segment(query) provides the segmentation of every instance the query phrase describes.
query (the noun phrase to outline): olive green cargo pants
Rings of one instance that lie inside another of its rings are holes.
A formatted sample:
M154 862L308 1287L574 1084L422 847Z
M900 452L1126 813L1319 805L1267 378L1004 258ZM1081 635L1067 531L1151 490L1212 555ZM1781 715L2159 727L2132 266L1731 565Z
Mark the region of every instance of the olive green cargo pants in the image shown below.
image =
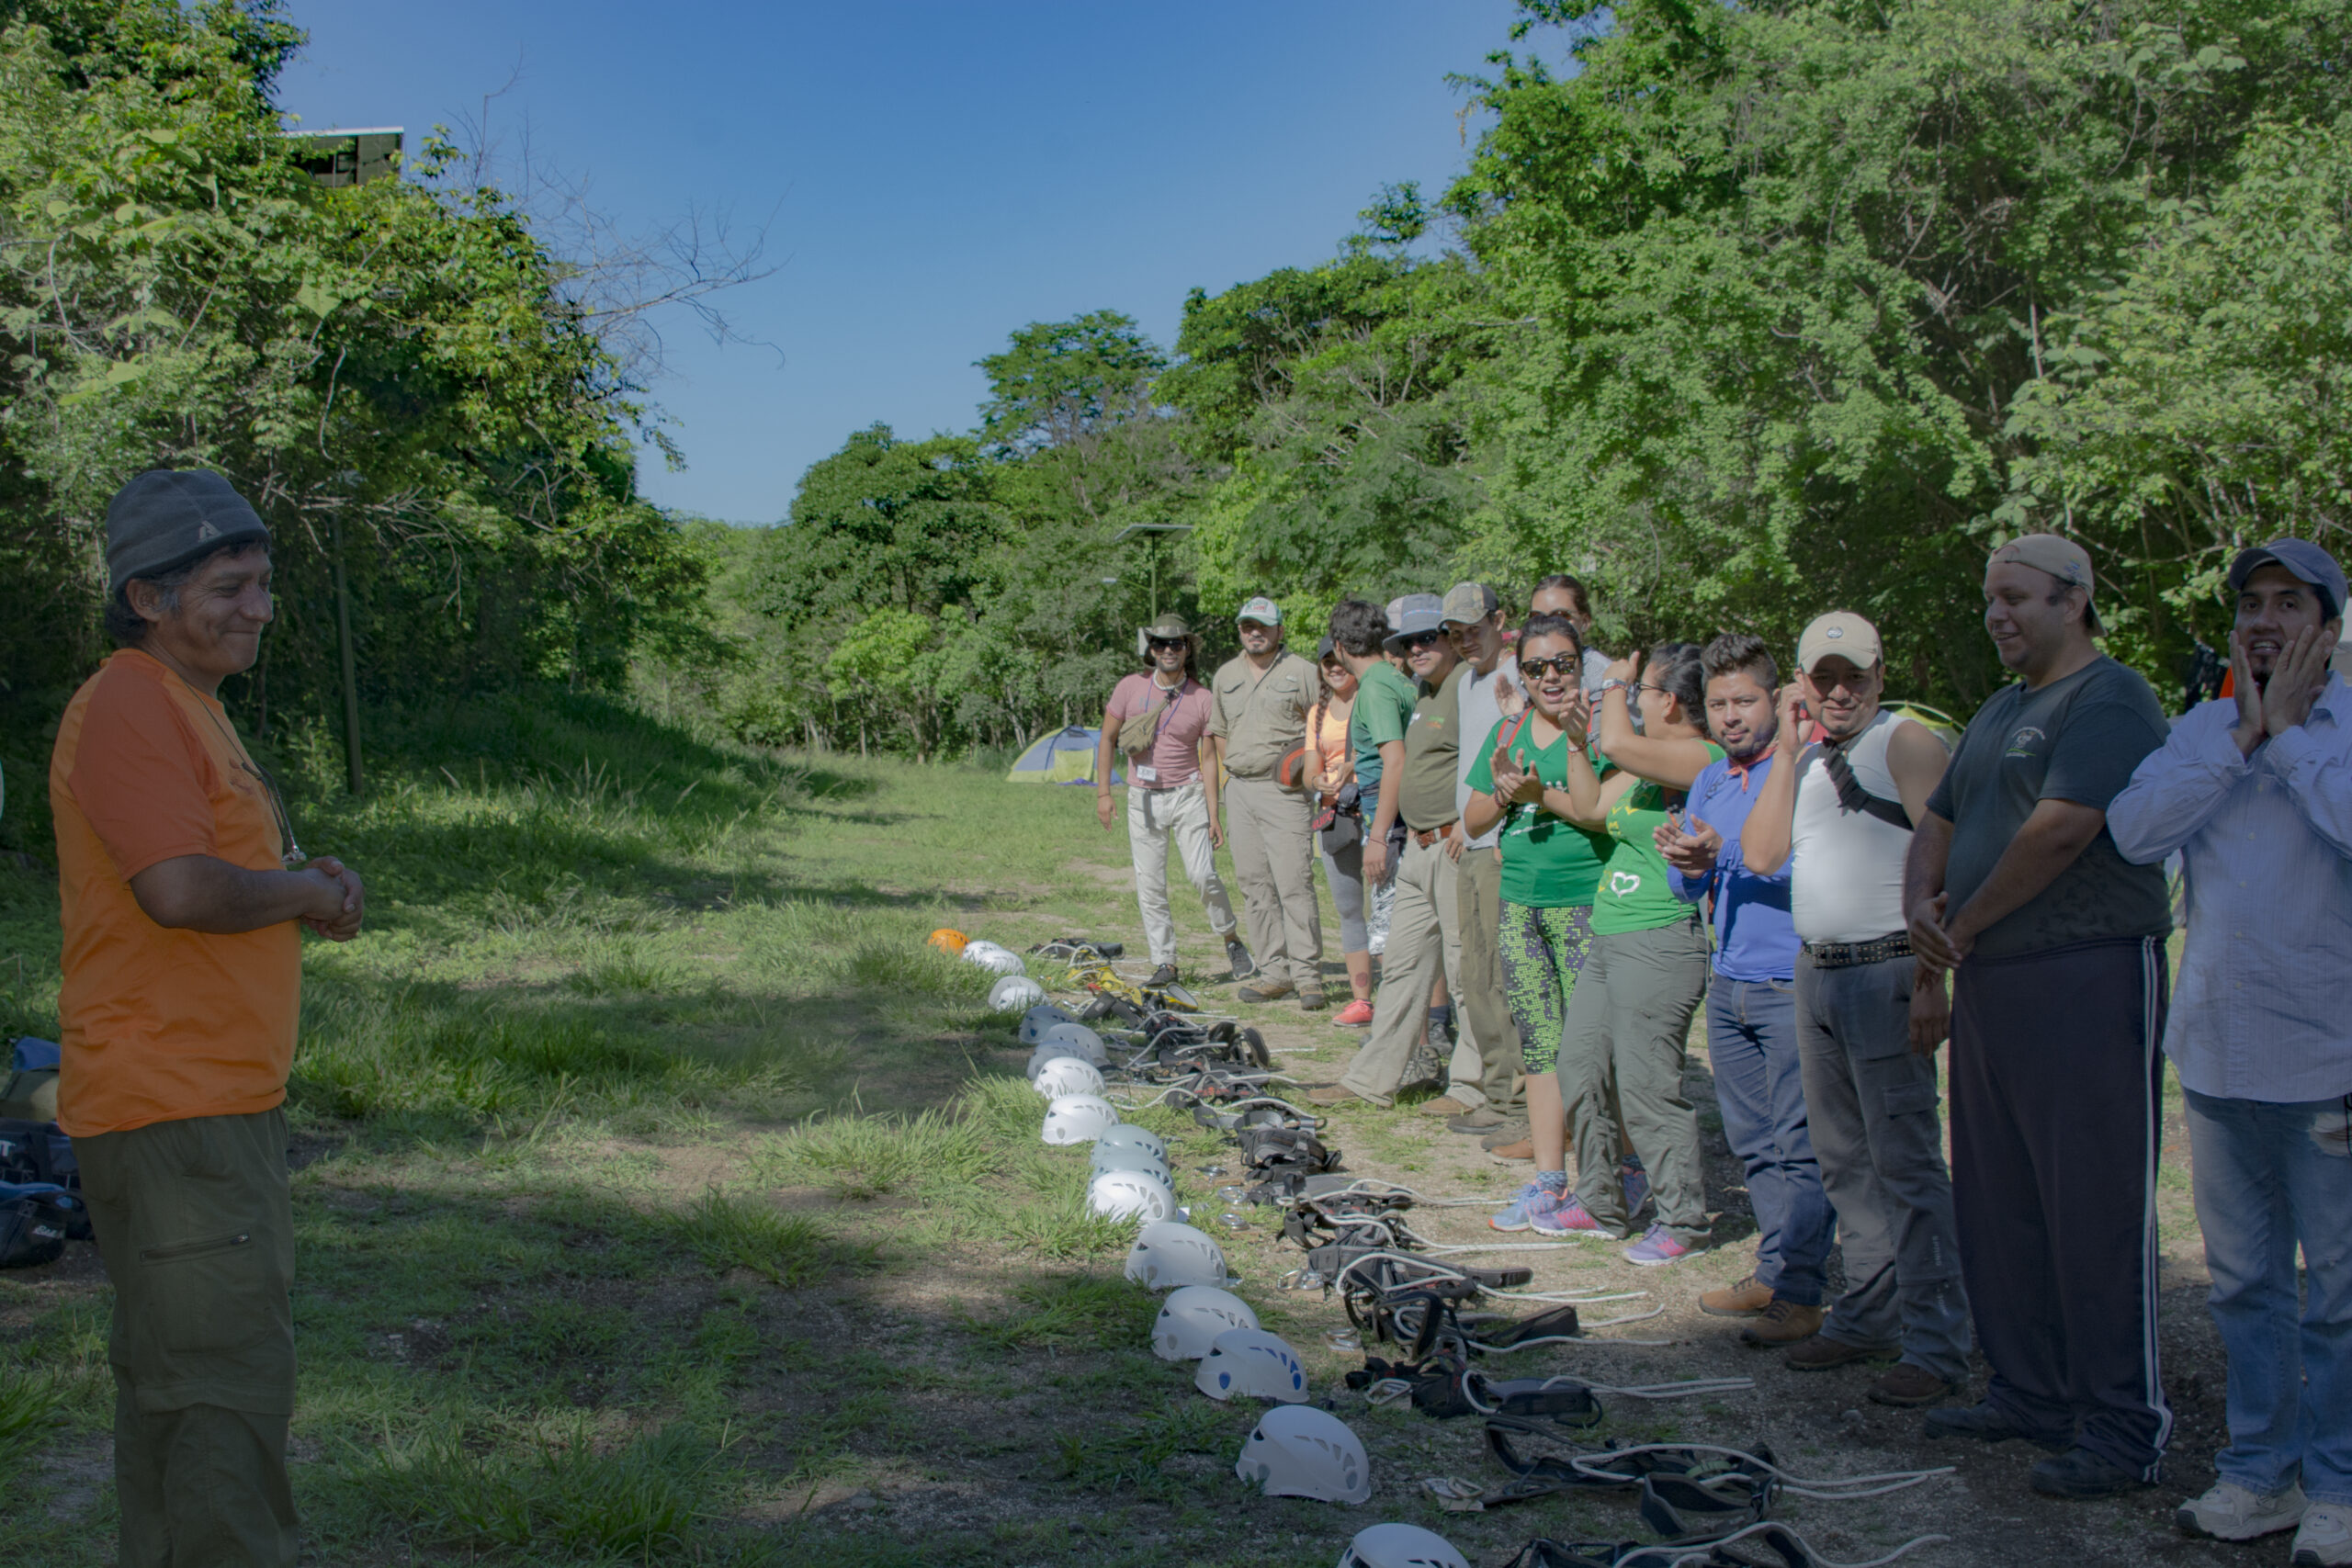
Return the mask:
M291 1568L297 1560L297 1522L286 1469L287 1438L296 1384L289 1293L293 1249L284 1115L275 1110L252 1115L192 1118L74 1140L96 1235L117 1294L108 1354L116 1377L115 1470L121 1517L119 1560L123 1568Z

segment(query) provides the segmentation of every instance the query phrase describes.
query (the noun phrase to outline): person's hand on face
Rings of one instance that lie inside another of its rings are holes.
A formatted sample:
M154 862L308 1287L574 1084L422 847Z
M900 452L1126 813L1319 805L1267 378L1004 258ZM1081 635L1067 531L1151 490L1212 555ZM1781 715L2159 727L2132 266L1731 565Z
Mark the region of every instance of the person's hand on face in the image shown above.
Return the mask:
M2318 627L2306 627L2295 633L2286 643L2263 687L2263 722L2267 733L2275 738L2301 724L2324 687L2328 660L2335 649Z
M1777 705L1775 748L1782 756L1794 756L1804 745L1804 735L1811 726L1804 684L1802 680L1792 680L1780 688Z
M1657 848L1668 863L1687 875L1702 875L1713 870L1718 862L1723 841L1719 831L1693 814L1685 814L1679 821L1671 813L1655 830L1654 839Z

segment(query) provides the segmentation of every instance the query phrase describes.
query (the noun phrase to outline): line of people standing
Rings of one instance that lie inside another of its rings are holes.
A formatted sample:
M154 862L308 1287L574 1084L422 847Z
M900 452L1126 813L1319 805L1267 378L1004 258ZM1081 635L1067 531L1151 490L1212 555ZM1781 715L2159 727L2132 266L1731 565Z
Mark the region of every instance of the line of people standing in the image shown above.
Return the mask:
M2337 992L2352 902L2352 800L2347 694L2325 666L2341 629L2344 576L2317 546L2281 539L2233 565L2235 694L2170 726L2145 680L2100 651L2095 575L2078 545L2037 534L1995 550L1984 577L1986 629L2014 682L1987 701L1956 742L1887 705L1880 633L1862 616L1832 611L1804 628L1788 682L1762 640L1737 633L1611 658L1589 646L1590 604L1573 578L1545 579L1514 639L1491 587L1339 605L1316 663L1283 652L1278 608L1253 599L1238 618L1243 649L1211 682L1202 732L1230 774L1236 865L1261 976L1240 998L1323 1006L1315 838L1342 916L1351 1000L1337 1021L1370 1028L1336 1082L1307 1092L1318 1106L1417 1104L1535 1171L1496 1227L1623 1241L1629 1262L1669 1266L1709 1243L1697 1113L1683 1088L1685 1036L1703 1005L1715 1094L1758 1229L1753 1270L1701 1303L1799 1371L1870 1366L1871 1400L1924 1408L1930 1437L2036 1445L2035 1490L2076 1498L2153 1485L2173 1423L2158 1371L2154 1200L2165 1051L2184 1082L2216 1314L2230 1353L2230 1429L2219 1484L2178 1511L2183 1530L2235 1540L2295 1528L2295 1563L2352 1564L2352 1049ZM2189 930L2182 1010L2168 1010L2170 904L2161 861L2186 857ZM1983 1400L1967 1404L1972 1330L1991 1371ZM2280 958L2281 937L2324 950L2312 965ZM1832 1243L1841 1250L1843 1291L1827 1300ZM1344 703L1347 743L1327 732Z

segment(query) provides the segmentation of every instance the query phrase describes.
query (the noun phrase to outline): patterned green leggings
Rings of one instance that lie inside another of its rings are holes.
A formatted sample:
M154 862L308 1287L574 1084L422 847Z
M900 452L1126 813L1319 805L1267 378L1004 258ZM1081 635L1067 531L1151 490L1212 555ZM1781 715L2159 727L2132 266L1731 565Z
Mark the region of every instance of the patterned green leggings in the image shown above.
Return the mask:
M1521 1037L1524 1071L1531 1076L1555 1070L1568 1001L1592 945L1589 905L1535 908L1504 901L1500 907L1499 944L1508 1003Z

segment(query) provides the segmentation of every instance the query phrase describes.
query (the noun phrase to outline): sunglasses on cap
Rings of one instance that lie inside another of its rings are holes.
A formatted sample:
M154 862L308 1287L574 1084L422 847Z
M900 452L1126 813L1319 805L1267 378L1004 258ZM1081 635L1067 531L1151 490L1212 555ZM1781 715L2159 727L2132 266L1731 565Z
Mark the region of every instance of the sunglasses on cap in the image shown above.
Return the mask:
M1398 637L1396 641L1403 649L1409 650L1432 646L1444 639L1447 634L1441 631L1430 631Z
M1517 667L1524 673L1538 677L1552 673L1572 678L1579 672L1578 661L1573 655L1564 654L1552 659L1521 659Z

